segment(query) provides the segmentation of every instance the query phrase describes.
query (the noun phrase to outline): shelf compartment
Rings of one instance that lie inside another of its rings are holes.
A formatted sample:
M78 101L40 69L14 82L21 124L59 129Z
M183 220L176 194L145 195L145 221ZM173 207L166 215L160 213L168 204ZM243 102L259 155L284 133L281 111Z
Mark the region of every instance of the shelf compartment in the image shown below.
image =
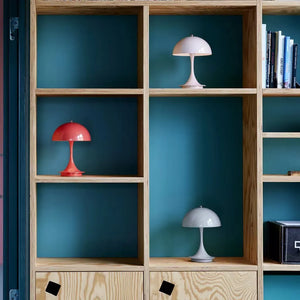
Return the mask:
M111 16L95 15L91 16L77 15L41 15L37 17L37 88L138 88L138 82L138 15L120 15ZM118 50L122 48L121 52Z
M263 96L266 97L300 97L300 89L294 88L288 89L266 88L268 89L263 89Z
M263 132L262 134L263 138L300 138L300 132Z
M255 95L257 91L255 88L215 88L193 89L186 89L174 88L170 89L166 88L151 88L149 94L150 92L150 97L219 97L229 96L240 97L246 95Z
M89 175L85 175L78 177L67 177L56 175L37 175L35 178L35 182L38 183L143 183L144 181L144 177L126 176L111 176L93 175L95 176Z
M292 264L281 264L278 262L273 260L267 259L265 259L263 265L263 270L266 271L279 271L277 272L284 271L288 271L286 272L292 271L296 271L300 272L300 265Z
M138 259L134 258L37 258L36 263L35 270L39 272L45 271L50 272L71 272L69 271L81 272L88 271L86 272L115 271L143 271L145 267L139 264Z
M275 15L291 15L300 14L300 10L299 1L263 1L262 4L263 8L263 12L264 14Z
M270 175L266 174L262 176L263 183L264 182L296 182L300 182L300 176L296 176L282 175L273 175L275 174Z
M36 89L36 96L45 96L49 97L64 96L114 96L139 95L142 95L144 91L143 89L95 89L91 88L87 89L77 89L57 88L40 88Z
M126 96L121 97L116 96L112 97L44 97L38 98L37 105L37 175L58 175L65 167L69 158L69 146L67 142L55 142L51 140L52 134L58 126L72 120L85 126L89 131L91 135L91 142L76 142L74 146L74 159L77 166L80 170L84 171L86 175L127 176L142 176L142 172L138 169L138 158L142 153L138 143L142 136L138 134L139 128L142 126L140 121L138 108L141 101L138 96Z
M138 232L140 224L138 221L138 184L133 184L117 183L113 185L108 183L92 184L84 184L68 183L64 184L52 183L39 183L37 187L37 258L94 258L117 257L121 258L126 257L138 258L138 245L141 241Z
M190 258L186 257L151 257L150 260L150 271L253 271L257 270L257 265L250 264L247 260L242 257L216 257L213 262L209 263L201 263L201 264L190 261Z

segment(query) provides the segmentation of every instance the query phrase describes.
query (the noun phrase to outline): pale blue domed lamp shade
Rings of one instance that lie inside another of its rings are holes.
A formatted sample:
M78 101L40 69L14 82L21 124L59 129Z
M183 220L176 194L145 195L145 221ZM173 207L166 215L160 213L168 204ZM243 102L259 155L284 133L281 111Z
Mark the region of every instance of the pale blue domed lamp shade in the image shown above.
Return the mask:
M219 227L221 226L221 222L219 218L215 212L207 208L201 206L188 212L185 216L183 220L182 225L183 227L200 228L200 244L199 249L195 255L191 256L191 260L195 262L212 262L214 258L207 253L204 247L203 240L203 228Z
M183 88L203 88L205 85L200 84L197 80L194 73L194 57L197 56L205 56L212 55L212 51L210 45L203 39L199 37L191 35L191 36L184 38L177 43L174 48L172 54L175 56L190 56L191 66L191 72L188 81L183 85L180 86Z

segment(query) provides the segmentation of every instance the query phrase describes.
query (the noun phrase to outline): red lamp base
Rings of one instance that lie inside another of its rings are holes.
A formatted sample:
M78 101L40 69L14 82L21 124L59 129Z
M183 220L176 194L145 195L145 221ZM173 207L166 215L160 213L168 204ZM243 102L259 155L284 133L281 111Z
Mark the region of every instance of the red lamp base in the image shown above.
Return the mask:
M70 177L75 177L82 176L83 173L85 173L81 171L77 172L64 171L66 170L60 172L61 176Z

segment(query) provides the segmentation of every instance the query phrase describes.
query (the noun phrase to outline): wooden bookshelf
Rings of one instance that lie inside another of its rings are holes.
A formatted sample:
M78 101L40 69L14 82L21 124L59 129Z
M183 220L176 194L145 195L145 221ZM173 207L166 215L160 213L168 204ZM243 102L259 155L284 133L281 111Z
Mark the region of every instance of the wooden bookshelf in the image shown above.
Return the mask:
M262 138L300 138L300 133L298 132L263 132L262 136L264 137Z
M300 95L300 89L294 88L296 89L281 89L273 88L269 88L267 89L263 89L263 96L266 97L299 97Z
M263 182L300 182L300 176L296 176L282 175L263 175L262 178Z
M264 271L268 271L277 272L275 271L282 272L299 272L300 270L300 265L294 264L281 264L275 261L271 260L265 260L263 264L263 267Z

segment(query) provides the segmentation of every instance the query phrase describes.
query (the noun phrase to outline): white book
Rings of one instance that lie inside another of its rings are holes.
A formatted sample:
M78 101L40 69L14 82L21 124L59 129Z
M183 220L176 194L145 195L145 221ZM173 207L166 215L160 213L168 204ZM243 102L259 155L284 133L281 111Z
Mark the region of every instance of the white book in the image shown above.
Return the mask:
M267 64L266 59L267 45L267 35L266 24L262 24L262 88L266 88L266 80Z
M281 31L279 35L278 34L278 39L277 44L278 42L277 60L277 71L276 69L277 77L277 88L283 88L283 77L284 59L284 40L285 36L281 34Z
M292 38L290 41L290 55L289 60L290 58L289 65L289 88L291 88L292 84L292 76L293 60L293 49L294 41Z

